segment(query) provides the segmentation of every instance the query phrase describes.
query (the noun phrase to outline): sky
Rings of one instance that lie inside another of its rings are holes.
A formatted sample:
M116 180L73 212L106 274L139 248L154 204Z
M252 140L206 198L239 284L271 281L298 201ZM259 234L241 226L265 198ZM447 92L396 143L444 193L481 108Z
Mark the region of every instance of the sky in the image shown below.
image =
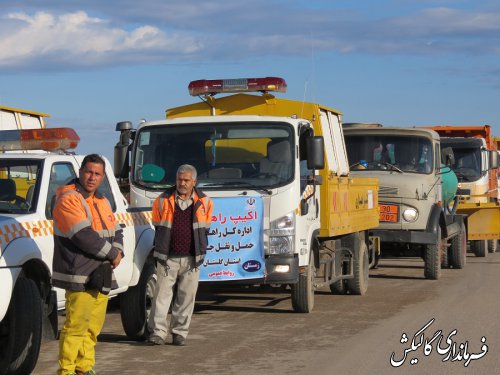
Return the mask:
M229 1L215 0L0 0L0 104L51 114L47 122L49 127L64 126L75 128L81 137L77 152L83 154L95 152L112 159L113 149L119 138L114 126L120 121L129 120L136 126L141 119L156 120L164 118L166 108L197 102L199 98L189 96L187 86L191 80L275 76L284 78L288 86L288 93L275 96L319 103L341 111L345 122L373 122L391 126L470 125L490 124L495 135L500 136L500 3L496 0L378 0L233 0Z

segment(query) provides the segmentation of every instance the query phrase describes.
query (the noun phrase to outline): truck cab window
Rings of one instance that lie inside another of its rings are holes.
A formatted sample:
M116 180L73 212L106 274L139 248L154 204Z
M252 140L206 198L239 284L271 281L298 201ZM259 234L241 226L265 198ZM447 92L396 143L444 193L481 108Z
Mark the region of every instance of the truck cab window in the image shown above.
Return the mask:
M107 174L106 174L98 190L99 192L105 196L108 200L111 206L113 212L116 212L116 204L111 188L108 178Z
M66 184L70 181L76 178L76 174L73 167L71 163L56 163L52 165L51 170L49 183L46 203L45 212L47 218L52 220L52 210L55 204L56 194L57 189L61 186Z
M23 213L34 212L37 204L35 190L38 189L38 172L40 169L40 162L26 159L20 160L5 158L0 161L0 212L5 213L18 214Z

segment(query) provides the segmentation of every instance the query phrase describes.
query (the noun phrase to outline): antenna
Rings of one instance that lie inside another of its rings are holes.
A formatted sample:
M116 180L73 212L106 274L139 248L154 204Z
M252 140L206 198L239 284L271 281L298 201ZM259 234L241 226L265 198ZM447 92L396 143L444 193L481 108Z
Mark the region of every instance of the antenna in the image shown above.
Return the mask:
M311 58L310 69L311 75L310 73L310 78L305 81L304 86L304 90L303 103L301 117L303 117L304 105L306 101L307 91L308 87L311 82L314 83L315 73L315 54L312 31L311 33L310 31L310 38L309 36L311 50L310 54ZM316 102L315 98L313 96L311 99L312 102Z

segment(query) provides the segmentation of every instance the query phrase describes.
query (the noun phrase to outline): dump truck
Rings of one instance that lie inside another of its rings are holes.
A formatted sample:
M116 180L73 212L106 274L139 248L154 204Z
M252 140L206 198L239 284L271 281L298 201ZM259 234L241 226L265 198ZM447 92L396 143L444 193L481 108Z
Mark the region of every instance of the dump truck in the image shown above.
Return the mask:
M500 196L500 170L499 172L500 166L500 137L495 137L494 140L495 144L496 142L497 150L497 155L498 153L497 162L499 168L497 168L497 178L498 194L499 198Z
M166 110L166 119L142 123L134 130L130 121L119 122L115 128L122 134L115 148L115 174L120 179L130 178L130 204L135 207L150 207L157 196L167 188L175 185L177 168L186 162L197 168L197 186L215 201L206 257L200 269L200 282L257 285L290 286L292 305L295 312L307 313L313 310L315 289L328 285L333 293L365 294L368 286L369 268L374 259L374 247L368 236L368 230L378 225L378 184L375 178L353 178L349 170L341 124L342 113L322 105L278 98L270 92L285 92L287 82L278 77L226 80L200 80L189 83L189 94L201 97L200 102ZM128 160L128 149L131 149L130 170ZM231 94L215 98L220 94Z
M380 238L382 254L418 256L424 258L424 274L427 279L439 279L442 267L463 268L466 263L466 216L457 213L458 201L456 194L458 183L455 175L449 166L453 161L451 153L440 150L440 136L435 132L428 129L385 127L380 124L351 123L343 125L350 167L354 176L379 178L379 193L380 223L379 227L369 231L372 235Z
M11 107L0 105L0 130L10 130L33 129L41 129L46 127L45 117L46 118L51 116L49 114L28 110Z
M468 239L471 251L478 257L484 257L490 252L496 252L498 245L498 239L500 239L500 208L498 192L498 159L497 144L494 139L489 125L477 126L459 126L441 125L430 127L441 135L441 148L452 148L454 155L454 162L451 166L458 178L459 184L459 190L458 194L460 202L458 212L468 215Z
M75 155L72 149L77 147L79 140L77 133L72 128L46 128L40 115L38 126L24 127L25 123L13 129L0 131L0 374L30 374L36 364L42 340L57 338L58 324L58 311L65 308L65 291L53 287L51 281L54 244L52 212L57 188L77 177L84 155ZM142 340L145 336L147 309L150 304L154 287L154 265L147 262L154 236L150 212L130 211L113 175L111 164L106 160L106 176L98 191L106 196L123 230L124 238L124 258L115 270L115 275L119 288L111 291L110 297L119 296L122 320L125 331L131 339ZM23 117L26 112L31 117L38 116L34 112L15 109L16 117Z

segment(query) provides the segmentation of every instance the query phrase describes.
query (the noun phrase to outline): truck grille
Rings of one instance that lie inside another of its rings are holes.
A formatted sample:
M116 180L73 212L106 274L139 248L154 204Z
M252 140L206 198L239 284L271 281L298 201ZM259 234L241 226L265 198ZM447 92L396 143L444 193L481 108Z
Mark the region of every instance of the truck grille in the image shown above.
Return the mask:
M397 195L398 193L398 188L396 187L380 186L379 189L379 195Z

